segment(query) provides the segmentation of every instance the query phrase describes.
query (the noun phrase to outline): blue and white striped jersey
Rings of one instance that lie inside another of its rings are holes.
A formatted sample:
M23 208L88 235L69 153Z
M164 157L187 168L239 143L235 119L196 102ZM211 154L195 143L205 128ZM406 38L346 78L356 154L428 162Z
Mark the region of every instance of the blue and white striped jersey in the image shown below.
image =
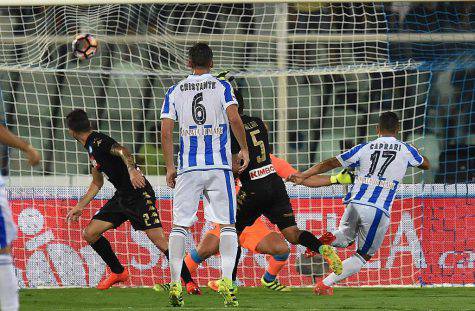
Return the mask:
M209 74L191 75L169 89L166 94L160 117L172 119L179 122L180 147L178 158L178 174L194 170L201 170L218 169L231 170L230 128L226 112L227 107L237 103L231 86L228 81L220 80Z
M336 157L343 167L355 167L355 181L344 200L345 204L351 202L359 204L372 206L382 210L388 217L398 187L407 170L408 166L420 166L423 162L423 158L419 153L416 148L393 137L381 137L370 142L360 144L341 154Z

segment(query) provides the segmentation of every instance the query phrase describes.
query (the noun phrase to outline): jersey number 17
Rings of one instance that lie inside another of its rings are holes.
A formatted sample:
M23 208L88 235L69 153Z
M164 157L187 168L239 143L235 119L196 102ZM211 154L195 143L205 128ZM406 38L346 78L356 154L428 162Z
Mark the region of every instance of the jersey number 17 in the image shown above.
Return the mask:
M368 175L372 175L374 174L379 161L380 157L385 158L385 161L381 167L377 175L381 178L392 161L393 162L396 157L397 153L396 151L383 151L381 156L381 151L377 150L370 156L371 164Z

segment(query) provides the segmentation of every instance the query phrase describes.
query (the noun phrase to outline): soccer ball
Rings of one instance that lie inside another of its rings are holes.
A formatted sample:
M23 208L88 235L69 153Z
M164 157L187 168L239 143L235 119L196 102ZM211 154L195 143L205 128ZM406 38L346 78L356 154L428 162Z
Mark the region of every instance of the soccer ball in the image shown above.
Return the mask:
M98 45L98 43L96 39L90 34L85 34L83 35L81 34L76 36L72 44L73 52L74 50L74 55L81 60L87 59L92 57L95 53L97 49Z

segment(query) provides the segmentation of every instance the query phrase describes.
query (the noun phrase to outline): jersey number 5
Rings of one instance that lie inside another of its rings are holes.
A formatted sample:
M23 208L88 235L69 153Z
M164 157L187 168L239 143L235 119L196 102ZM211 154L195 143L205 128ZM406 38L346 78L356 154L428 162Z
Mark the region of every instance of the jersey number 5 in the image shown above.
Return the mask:
M377 150L379 151L376 151L370 156L371 164L369 171L369 175L373 175L377 167L380 156L386 159L382 166L381 167L378 173L378 176L381 177L383 176L387 168L390 164L392 162L393 162L396 157L397 153L396 151L383 151L381 156L381 151Z
M256 130L250 132L250 133L253 143L254 146L259 147L260 147L261 154L260 155L256 157L257 163L261 163L265 161L266 159L266 154L265 145L263 141L261 140L257 140L257 139L256 135L260 133L260 130L258 129Z
M203 100L203 93L201 92L195 95L192 102L192 116L195 123L199 125L203 125L206 121L206 111L205 106L201 103Z

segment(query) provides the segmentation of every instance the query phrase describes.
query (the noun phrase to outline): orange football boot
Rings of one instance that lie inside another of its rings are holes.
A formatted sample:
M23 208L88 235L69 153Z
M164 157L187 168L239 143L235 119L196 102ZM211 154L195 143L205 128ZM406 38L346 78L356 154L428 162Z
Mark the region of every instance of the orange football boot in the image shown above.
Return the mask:
M319 283L318 282L314 288L314 293L317 295L327 296L331 296L334 294L333 289L332 287L328 286L326 286L321 280Z
M202 294L200 289L198 285L195 282L191 281L187 283L186 284L186 290L188 294L193 295L200 295Z
M125 270L120 274L112 273L105 279L100 282L97 286L97 289L102 290L106 290L110 288L113 285L120 282L124 282L128 280L129 276L129 273L127 269L123 269Z

